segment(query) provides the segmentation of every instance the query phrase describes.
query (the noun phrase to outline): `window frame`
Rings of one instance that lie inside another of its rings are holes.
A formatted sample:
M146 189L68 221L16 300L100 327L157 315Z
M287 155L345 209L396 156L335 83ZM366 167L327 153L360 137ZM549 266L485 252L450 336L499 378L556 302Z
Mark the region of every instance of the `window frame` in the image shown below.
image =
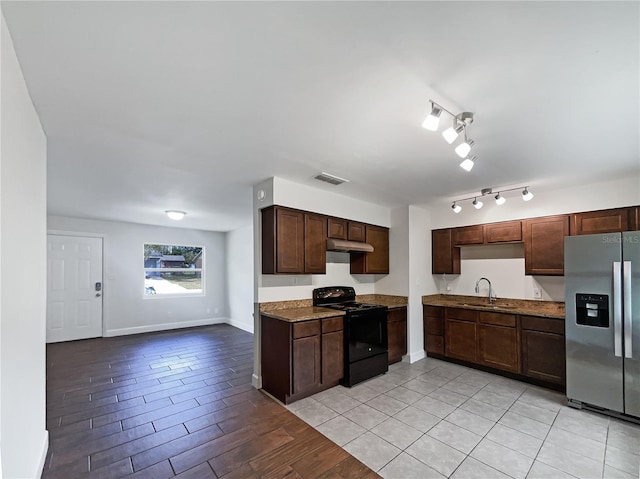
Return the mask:
M206 249L204 245L178 244L174 243L156 242L147 241L142 243L142 289L142 295L144 300L187 298L201 298L206 296L205 268L206 260ZM168 246L175 247L201 248L202 267L198 268L149 268L144 266L145 258L145 245L156 245L164 247ZM192 293L188 292L183 293L145 294L147 272L200 272L201 285L200 292L196 292Z

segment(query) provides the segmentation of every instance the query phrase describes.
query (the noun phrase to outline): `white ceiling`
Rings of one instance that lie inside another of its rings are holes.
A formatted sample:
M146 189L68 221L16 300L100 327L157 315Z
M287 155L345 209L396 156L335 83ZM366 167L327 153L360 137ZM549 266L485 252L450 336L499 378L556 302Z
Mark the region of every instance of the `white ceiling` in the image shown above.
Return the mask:
M484 187L564 185L640 174L639 126L639 2L49 2L2 2L2 8L34 103L48 138L49 213L154 224L169 224L162 211L181 208L189 213L180 226L225 231L251 223L251 185L274 175L384 205L422 204L447 197L468 196ZM452 111L474 111L477 119L468 129L480 159L471 174L458 167L459 159L439 135L420 128L430 97ZM311 179L321 170L350 179L350 183L335 187Z

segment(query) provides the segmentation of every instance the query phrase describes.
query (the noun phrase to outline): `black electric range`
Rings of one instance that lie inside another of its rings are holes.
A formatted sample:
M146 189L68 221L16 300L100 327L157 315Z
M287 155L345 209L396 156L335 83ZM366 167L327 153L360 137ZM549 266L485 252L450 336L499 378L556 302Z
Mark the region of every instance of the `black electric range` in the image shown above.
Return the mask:
M355 302L356 295L353 287L335 286L313 289L313 305L344 311L344 377L341 381L342 385L349 387L388 371L387 306Z

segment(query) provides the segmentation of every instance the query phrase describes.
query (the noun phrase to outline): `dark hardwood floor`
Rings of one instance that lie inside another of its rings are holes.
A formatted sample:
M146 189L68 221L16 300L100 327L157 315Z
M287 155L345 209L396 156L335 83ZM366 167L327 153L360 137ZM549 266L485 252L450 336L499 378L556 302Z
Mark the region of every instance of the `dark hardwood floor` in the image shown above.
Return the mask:
M50 447L42 478L118 478L127 477L161 479L173 477L195 479L220 478L371 478L379 476L272 399L251 386L253 363L253 335L226 324L173 331L78 341L47 345L47 425L50 435Z

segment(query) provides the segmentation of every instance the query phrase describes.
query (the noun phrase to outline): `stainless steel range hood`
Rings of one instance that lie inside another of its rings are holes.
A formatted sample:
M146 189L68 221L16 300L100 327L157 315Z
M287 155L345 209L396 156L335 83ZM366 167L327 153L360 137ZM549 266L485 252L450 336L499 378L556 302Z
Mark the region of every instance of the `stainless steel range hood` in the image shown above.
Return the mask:
M334 239L329 238L331 239L327 239L327 243L326 247L327 251L355 252L359 252L370 253L374 251L374 247L370 244L362 242L350 241L346 240Z

